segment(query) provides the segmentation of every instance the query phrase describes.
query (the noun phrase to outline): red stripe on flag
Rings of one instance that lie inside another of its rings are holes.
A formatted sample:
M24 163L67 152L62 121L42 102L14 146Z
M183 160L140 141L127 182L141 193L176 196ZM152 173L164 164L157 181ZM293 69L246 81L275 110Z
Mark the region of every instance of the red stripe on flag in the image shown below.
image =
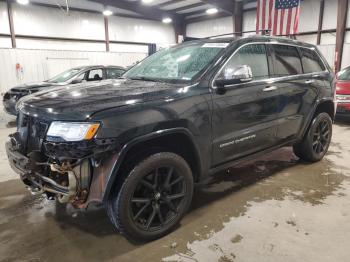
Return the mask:
M260 18L260 1L262 0L258 0L257 3L257 11L256 26L256 34L260 33L259 32Z
M285 13L285 9L283 9L281 10L280 23L280 30L279 34L282 35L283 35L284 18Z
M266 12L266 0L263 0L262 9L262 28L260 29L264 30L267 28L265 28Z
M269 3L269 17L268 30L271 30L272 28L272 16L273 12L272 14L273 8L273 1L275 0L270 0Z
M298 27L299 19L300 11L300 7L299 5L296 9L295 17L294 21L293 32L295 35L298 31Z
M289 10L288 8L288 15L287 22L286 35L288 36L290 35L291 27L292 14L293 10L291 7Z
M276 35L277 35L277 30L278 16L279 14L278 9L275 8L274 15L274 20L273 29L273 33L271 34Z

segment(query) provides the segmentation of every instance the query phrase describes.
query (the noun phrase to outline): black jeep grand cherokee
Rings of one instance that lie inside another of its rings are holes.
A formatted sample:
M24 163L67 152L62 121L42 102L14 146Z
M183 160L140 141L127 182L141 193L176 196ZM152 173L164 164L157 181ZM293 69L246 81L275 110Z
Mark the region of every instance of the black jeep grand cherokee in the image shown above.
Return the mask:
M327 151L331 140L334 111L334 77L329 66L314 46L291 40L259 36L242 38L213 38L184 43L152 55L126 73L122 79L78 86L64 87L28 96L19 102L18 130L7 144L7 153L11 165L32 192L42 193L63 203L70 203L79 208L84 208L93 202L103 203L112 222L121 233L131 240L148 241L161 237L170 232L183 216L190 206L194 184L201 182L217 171L229 167L234 163L288 145L293 145L295 154L303 160L313 162L321 160Z

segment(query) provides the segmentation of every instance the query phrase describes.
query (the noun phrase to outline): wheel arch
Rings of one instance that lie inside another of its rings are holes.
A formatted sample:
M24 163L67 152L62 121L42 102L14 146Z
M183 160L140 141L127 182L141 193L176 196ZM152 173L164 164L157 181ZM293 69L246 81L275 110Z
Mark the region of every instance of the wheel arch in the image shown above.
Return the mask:
M315 111L312 118L313 118L320 113L324 112L329 114L332 120L334 120L335 114L335 106L333 100L329 99L325 100L323 100L318 103L316 107Z
M303 128L299 138L298 139L298 140L302 140L307 132L313 121L314 117L320 113L325 112L329 114L332 120L333 121L334 121L335 115L335 108L333 99L329 98L330 99L325 99L319 100L312 111L308 117L306 122L305 123L304 128Z
M125 175L121 174L121 172L127 163L128 160L144 156L148 153L152 153L151 149L161 149L176 153L184 158L191 168L195 182L199 181L203 170L203 166L201 161L199 148L196 144L193 136L189 130L185 128L171 128L173 129L160 130L134 139L125 145L123 147L119 153L119 157L114 166L110 176L107 179L104 192L103 193L103 203L106 203L115 186L119 187L125 179Z

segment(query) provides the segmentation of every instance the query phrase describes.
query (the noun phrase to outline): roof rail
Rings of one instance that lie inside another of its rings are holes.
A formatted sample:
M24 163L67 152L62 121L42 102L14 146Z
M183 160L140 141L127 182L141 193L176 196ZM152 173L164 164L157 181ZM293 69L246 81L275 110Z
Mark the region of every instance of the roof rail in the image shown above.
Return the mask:
M225 34L216 35L212 36L206 37L203 39L208 39L212 38L228 36L241 35L245 33L256 33L261 32L263 36L264 35L265 35L269 36L271 31L272 30L252 30L248 31L236 32Z

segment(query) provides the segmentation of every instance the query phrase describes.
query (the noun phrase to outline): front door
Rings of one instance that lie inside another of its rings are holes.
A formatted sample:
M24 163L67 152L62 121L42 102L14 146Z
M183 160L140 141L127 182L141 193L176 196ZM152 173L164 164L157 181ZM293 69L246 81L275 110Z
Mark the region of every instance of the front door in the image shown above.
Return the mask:
M213 166L219 165L234 159L260 151L276 144L276 133L278 122L279 90L269 83L269 58L265 44L248 44L237 50L217 76L219 77L224 73L226 68L233 68L244 65L251 66L253 78L250 82L226 86L226 93L220 94L213 91L213 119L212 123L213 145Z

